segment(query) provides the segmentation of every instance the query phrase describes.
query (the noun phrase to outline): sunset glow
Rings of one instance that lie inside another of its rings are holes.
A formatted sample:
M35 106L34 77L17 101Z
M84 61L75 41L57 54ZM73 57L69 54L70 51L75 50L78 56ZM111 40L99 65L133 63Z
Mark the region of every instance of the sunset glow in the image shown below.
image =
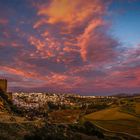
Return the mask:
M70 92L91 95L104 95L120 93L132 93L140 92L140 11L140 0L125 0L125 3L121 0L111 1L113 0L42 0L11 0L0 0L0 78L6 78L9 82L9 91L51 91Z

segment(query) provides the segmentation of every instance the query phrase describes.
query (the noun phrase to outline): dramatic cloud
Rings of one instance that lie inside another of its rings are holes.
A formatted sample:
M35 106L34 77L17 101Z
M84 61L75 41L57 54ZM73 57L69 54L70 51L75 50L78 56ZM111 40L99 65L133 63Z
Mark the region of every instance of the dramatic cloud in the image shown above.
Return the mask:
M125 49L120 42L111 31L111 21L109 15L111 15L110 9L111 1L99 0L47 0L29 1L27 0L19 2L15 0L12 2L2 0L0 3L0 59L0 77L9 79L9 90L49 91L53 91L85 93L89 94L96 93L111 93L125 91L138 91L139 87L140 77L139 69L140 71L140 45L127 47Z
M79 24L81 24L91 16L96 18L99 16L103 15L104 11L105 13L105 7L106 9L105 3L102 2L102 0L93 0L95 1L89 0L85 1L77 0L73 1L65 0L53 0L48 4L49 3L43 4L38 6L38 10L39 9L37 13L40 16L45 16L44 20L41 20L42 22L44 21L44 23L46 18L46 22L51 24L60 23L62 22L67 24L71 26L76 26Z

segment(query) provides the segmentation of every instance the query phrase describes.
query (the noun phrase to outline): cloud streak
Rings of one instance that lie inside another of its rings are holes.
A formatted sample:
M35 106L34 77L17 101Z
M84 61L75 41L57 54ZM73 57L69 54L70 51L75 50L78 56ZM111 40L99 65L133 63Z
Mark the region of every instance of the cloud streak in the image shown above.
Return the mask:
M0 41L0 77L5 77L10 81L9 84L10 90L15 90L46 91L50 89L55 90L69 92L85 93L89 94L98 93L98 94L105 93L113 93L122 91L126 88L126 92L131 91L136 91L139 89L140 75L139 71L140 69L139 56L140 52L138 44L134 49L122 49L121 43L110 32L111 21L107 21L106 17L109 15L109 8L111 1L97 0L88 0L84 1L80 0L39 0L37 1L27 1L23 2L21 7L19 2L18 4L21 8L16 7L16 2L11 3L1 2L1 7L3 4L6 8L0 9L0 20L0 29L2 29Z

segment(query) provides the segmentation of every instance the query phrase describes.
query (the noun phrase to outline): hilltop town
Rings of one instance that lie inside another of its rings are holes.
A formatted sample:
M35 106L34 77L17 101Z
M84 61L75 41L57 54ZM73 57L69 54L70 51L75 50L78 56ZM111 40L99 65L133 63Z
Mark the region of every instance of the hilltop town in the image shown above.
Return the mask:
M124 96L126 95L108 96L83 96L75 94L44 93L29 93L23 92L17 93L15 92L11 93L7 92L7 80L1 78L0 83L0 132L0 139L5 140L33 140L37 138L39 140L47 140L51 139L58 140L72 140L70 139L79 140L77 139L84 140L121 140L121 139L126 140L130 139L135 140L140 139L140 128L139 124L140 118L140 110L139 106L140 96L138 95Z
M83 96L72 94L62 94L56 93L58 94L54 93L26 93L22 92L20 93L12 93L12 100L14 104L20 107L29 108L38 108L48 103L49 102L54 104L55 105L59 105L69 107L75 107L73 106L81 107L82 105L82 103L80 102L77 101L79 100L93 100L94 103L94 99L96 101L95 99L105 100L108 99L115 99L115 97L109 96L104 96L106 97L100 96ZM85 105L89 105L91 104L87 102L87 104L85 101Z

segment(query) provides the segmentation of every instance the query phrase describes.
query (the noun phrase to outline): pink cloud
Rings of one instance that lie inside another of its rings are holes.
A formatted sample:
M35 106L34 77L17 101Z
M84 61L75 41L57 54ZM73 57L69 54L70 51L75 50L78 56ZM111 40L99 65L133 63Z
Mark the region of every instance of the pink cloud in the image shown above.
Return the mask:
M1 18L0 21L0 25L7 25L8 24L8 20L3 18Z

